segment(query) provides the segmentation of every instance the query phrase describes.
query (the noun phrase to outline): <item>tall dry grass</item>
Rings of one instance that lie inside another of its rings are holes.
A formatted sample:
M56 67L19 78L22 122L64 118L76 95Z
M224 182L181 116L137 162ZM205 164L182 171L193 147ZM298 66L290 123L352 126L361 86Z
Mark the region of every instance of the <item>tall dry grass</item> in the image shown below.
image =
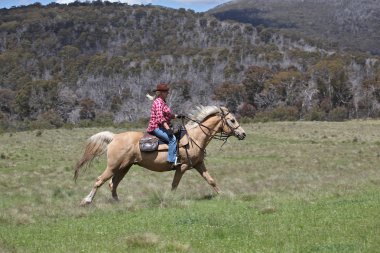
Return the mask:
M247 140L241 141L232 138L221 148L221 142L213 141L207 150L206 165L223 192L218 198L253 200L260 199L262 203L255 203L264 210L273 208L270 202L274 196L312 200L321 196L343 195L350 192L354 192L368 184L378 186L380 182L378 166L380 151L380 121L352 121L339 123L327 122L288 122L249 124L243 126L248 134ZM105 156L95 161L91 167L80 175L78 181L74 184L72 168L83 150L85 140L93 134L105 130L98 128L49 130L39 133L35 131L12 133L6 133L0 136L0 162L1 222L5 223L26 224L35 222L41 219L55 219L64 216L81 216L93 210L77 208L78 203L90 190L96 178L105 168ZM111 200L110 193L105 185L99 190L92 208L130 210L136 210L142 208L174 206L186 206L188 201L215 197L213 191L196 171L190 171L185 174L175 194L169 191L174 172L160 173L153 172L134 166L119 186L121 201L116 207ZM114 132L121 132L125 129L109 129Z

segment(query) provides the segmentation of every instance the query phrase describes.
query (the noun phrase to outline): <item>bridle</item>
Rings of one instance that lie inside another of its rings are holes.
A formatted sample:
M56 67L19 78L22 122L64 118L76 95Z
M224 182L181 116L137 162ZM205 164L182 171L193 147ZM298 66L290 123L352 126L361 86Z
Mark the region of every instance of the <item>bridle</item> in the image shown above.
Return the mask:
M235 134L235 130L239 128L241 124L239 124L235 127L233 127L229 124L227 118L226 120L226 116L231 113L230 112L224 113L223 109L221 107L220 110L220 115L222 123L221 127L217 130L212 129L209 127L196 120L194 120L186 116L185 117L185 118L198 124L203 133L207 136L212 136L212 140L213 139L224 141L221 147L227 142L228 138ZM224 126L229 126L227 127L231 130L230 133L224 132ZM182 119L182 124L184 127L184 123ZM208 132L205 131L204 128L208 130ZM217 135L218 131L221 134Z
M225 143L229 137L233 135L235 135L235 130L239 128L240 126L240 124L239 124L235 127L233 127L229 124L227 119L226 118L227 115L231 113L229 111L225 114L223 110L221 108L221 114L222 124L220 134L220 138L217 138L215 139L224 140ZM227 133L223 131L225 124L230 130L230 134Z
M212 136L212 139L222 140L223 142L220 148L220 150L227 141L229 137L235 134L235 130L240 127L239 123L237 127L231 127L226 118L226 116L231 112L224 113L223 109L221 107L220 109L220 115L222 123L221 127L217 130L212 129L209 127L196 120L190 118L186 116L182 119L182 126L185 130L188 139L193 143L202 151L206 154L206 150L204 149L192 139L189 135L187 130L185 126L184 120L187 119L190 121L197 123L202 131L206 136ZM187 148L185 148L186 153L189 163L190 167L192 167L192 163L190 158L188 152ZM227 125L231 131L230 133L227 133L223 131L225 125ZM220 129L220 135L216 135L219 131ZM208 130L208 132L205 131L204 128Z

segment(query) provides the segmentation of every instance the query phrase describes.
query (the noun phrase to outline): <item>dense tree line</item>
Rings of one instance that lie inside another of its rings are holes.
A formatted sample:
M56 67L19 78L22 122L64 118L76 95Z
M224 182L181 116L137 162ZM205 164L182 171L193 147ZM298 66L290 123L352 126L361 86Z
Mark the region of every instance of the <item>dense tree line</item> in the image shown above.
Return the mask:
M52 4L45 6L39 4L0 10L0 129L39 127L60 127L66 124L116 123L146 119L149 115L150 104L144 95L151 91L157 82L170 82L173 87L168 103L178 112L186 113L194 105L215 103L224 104L241 116L265 120L295 120L299 119L320 120L338 120L360 117L377 117L379 113L380 85L380 69L378 59L361 54L341 54L320 48L314 44L275 33L271 30L230 21L219 21L212 16L183 9L177 10L154 6L131 5L98 1L90 3L75 2L68 5Z

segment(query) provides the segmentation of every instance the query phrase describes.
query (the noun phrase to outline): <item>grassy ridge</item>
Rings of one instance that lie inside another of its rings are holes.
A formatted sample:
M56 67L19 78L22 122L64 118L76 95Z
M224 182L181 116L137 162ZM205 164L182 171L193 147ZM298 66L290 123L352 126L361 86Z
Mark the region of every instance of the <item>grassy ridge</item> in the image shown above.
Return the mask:
M0 252L108 252L112 249L117 252L376 252L380 243L377 239L380 232L380 173L378 169L380 146L380 121L353 121L341 123L321 122L271 123L243 125L249 137L243 143L231 138L220 150L221 142L213 141L208 149L206 164L224 193L216 197L205 181L194 171L186 172L175 194L169 191L173 173L154 173L134 166L119 186L120 203L111 202L109 190L104 185L99 191L92 206L85 208L78 207L79 201L89 192L96 177L105 169L105 158L99 159L86 172L82 173L76 185L72 180L72 166L81 154L84 140L91 135L105 129L52 130L41 132L6 133L0 136L0 209ZM114 132L120 132L124 129L110 129Z

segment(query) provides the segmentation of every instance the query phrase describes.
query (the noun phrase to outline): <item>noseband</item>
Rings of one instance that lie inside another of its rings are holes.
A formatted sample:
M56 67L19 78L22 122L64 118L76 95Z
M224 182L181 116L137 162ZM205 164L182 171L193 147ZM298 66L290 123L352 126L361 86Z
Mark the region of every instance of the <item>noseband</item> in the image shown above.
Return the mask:
M226 117L230 112L226 113L225 115L222 109L220 109L221 113L220 114L222 122L222 126L220 128L220 135L217 136L216 133L219 131L216 131L196 120L194 120L186 116L185 117L185 118L198 124L203 133L207 136L212 136L213 139L221 140L224 141L220 148L221 149L225 143L226 143L228 138L233 135L236 129L240 127L240 125L234 128L229 125L227 121ZM201 148L188 134L186 130L187 137L201 150L206 154L206 150ZM231 131L229 134L223 131L225 125L227 125ZM189 163L189 164L192 168L192 163L188 153L186 148L186 153ZM186 131L185 123L184 122L184 118L182 118L182 124ZM204 128L208 129L208 133L204 131L203 127Z
M230 125L227 120L226 117L231 112L227 112L226 115L221 108L220 110L221 110L220 116L222 121L222 125L220 128L220 133L219 135L215 134L219 132L219 131L214 130L205 125L198 121L192 119L188 117L185 117L189 120L197 123L200 127L200 128L203 132L205 134L208 136L212 136L213 139L220 140L221 140L225 142L221 145L223 146L226 142L228 138L234 134L235 134L235 130L239 128L241 124L237 124L239 125L235 127L230 126ZM232 131L229 133L227 133L223 131L225 125L229 126L227 127ZM207 133L202 129L205 128L210 132Z
M232 127L228 122L226 118L227 115L231 113L229 112L226 113L228 114L224 114L223 110L221 110L221 117L223 121L222 120L221 132L222 134L230 136L233 134L235 134L235 130L239 128L240 126L240 125L239 123L236 127ZM230 135L225 132L223 132L224 125L227 125L228 127L231 131Z

